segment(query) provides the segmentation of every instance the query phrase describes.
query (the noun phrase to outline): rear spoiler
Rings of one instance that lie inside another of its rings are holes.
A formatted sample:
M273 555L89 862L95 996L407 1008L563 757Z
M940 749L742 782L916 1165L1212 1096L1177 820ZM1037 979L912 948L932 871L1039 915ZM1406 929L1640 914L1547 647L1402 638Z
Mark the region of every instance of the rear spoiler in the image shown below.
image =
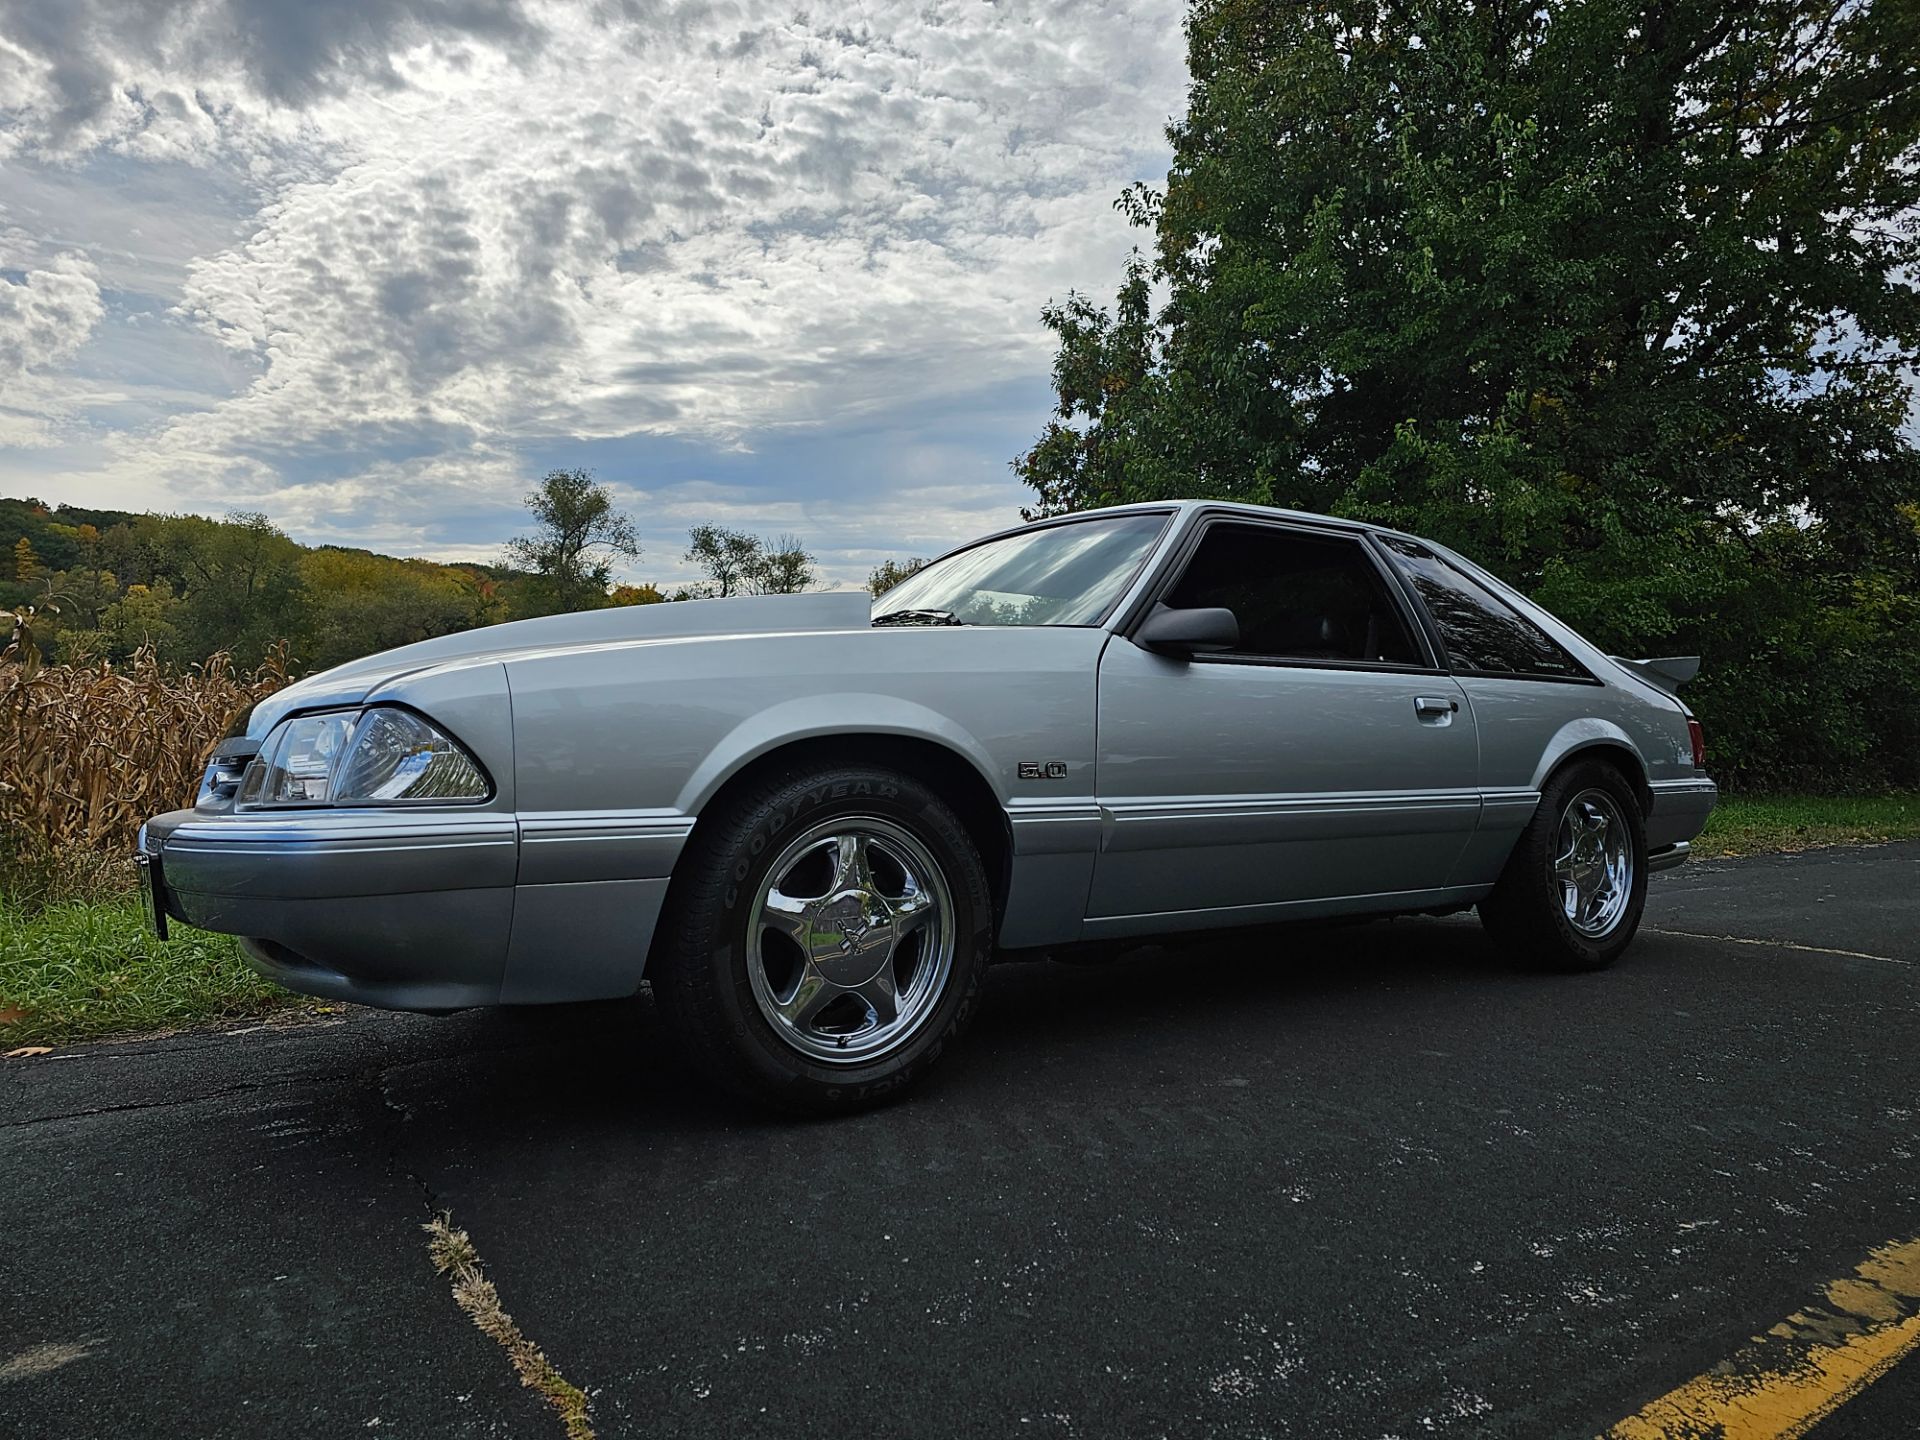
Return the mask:
M1697 675L1702 659L1696 655L1659 657L1636 660L1615 656L1610 658L1650 684L1670 694L1677 694L1678 689Z

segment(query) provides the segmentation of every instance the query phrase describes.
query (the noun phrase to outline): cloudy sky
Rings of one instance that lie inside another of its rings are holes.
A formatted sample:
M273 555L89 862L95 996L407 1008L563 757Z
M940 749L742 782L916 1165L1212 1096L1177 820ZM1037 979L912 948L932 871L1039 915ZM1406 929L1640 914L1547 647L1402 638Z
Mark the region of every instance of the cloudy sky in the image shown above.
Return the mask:
M1110 205L1126 182L1165 175L1165 121L1182 106L1184 75L1178 0L841 0L827 7L711 0L0 0L0 493L141 510L262 510L295 537L447 558L490 558L523 521L519 498L545 469L582 465L614 485L643 528L642 578L678 578L687 525L704 520L803 536L835 580L859 580L882 557L927 552L1016 517L1023 493L1006 468L1046 418L1050 349L1037 312L1070 288L1109 293L1131 237Z

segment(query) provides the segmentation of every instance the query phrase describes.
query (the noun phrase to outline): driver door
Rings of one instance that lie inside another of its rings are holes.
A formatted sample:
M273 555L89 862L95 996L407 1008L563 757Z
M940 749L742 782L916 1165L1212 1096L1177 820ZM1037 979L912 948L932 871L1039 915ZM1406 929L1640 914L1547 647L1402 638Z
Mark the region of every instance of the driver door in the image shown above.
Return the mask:
M1209 519L1159 603L1172 608L1221 606L1235 611L1241 644L1229 653L1177 658L1151 652L1119 635L1104 649L1099 682L1097 785L1105 834L1088 905L1091 928L1117 932L1278 918L1325 902L1367 898L1351 908L1385 909L1445 886L1479 819L1478 748L1473 716L1459 686L1441 669L1370 542L1361 532L1222 516Z

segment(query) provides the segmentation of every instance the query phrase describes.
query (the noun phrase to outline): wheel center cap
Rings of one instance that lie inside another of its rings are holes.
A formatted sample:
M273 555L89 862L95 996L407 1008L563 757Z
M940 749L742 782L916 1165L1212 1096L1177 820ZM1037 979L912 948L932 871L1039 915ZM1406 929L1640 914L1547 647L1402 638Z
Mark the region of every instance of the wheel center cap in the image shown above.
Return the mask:
M877 896L865 890L845 890L826 898L817 909L811 929L810 955L815 968L832 984L848 987L861 985L875 976L891 957L896 928L891 913Z

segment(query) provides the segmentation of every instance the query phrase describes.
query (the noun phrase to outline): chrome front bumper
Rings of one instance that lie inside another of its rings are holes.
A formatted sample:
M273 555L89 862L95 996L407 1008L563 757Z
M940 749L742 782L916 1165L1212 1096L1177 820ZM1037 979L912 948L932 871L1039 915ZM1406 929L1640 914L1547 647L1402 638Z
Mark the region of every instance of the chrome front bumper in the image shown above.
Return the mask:
M401 816L388 812L312 812L272 817L177 811L156 818L143 827L139 844L159 915L204 929L236 935L256 970L301 993L397 1009L447 1010L498 1002L508 953L518 855L517 825L509 814Z
M495 1004L539 1004L622 997L638 988L676 857L691 822L672 828L649 823L637 841L622 831L598 860L576 837L571 867L553 864L557 843L535 850L524 875L521 817L502 810L407 812L368 809L258 813L178 811L149 820L138 841L160 924L170 920L237 936L251 964L266 977L297 992L391 1009L443 1011Z

